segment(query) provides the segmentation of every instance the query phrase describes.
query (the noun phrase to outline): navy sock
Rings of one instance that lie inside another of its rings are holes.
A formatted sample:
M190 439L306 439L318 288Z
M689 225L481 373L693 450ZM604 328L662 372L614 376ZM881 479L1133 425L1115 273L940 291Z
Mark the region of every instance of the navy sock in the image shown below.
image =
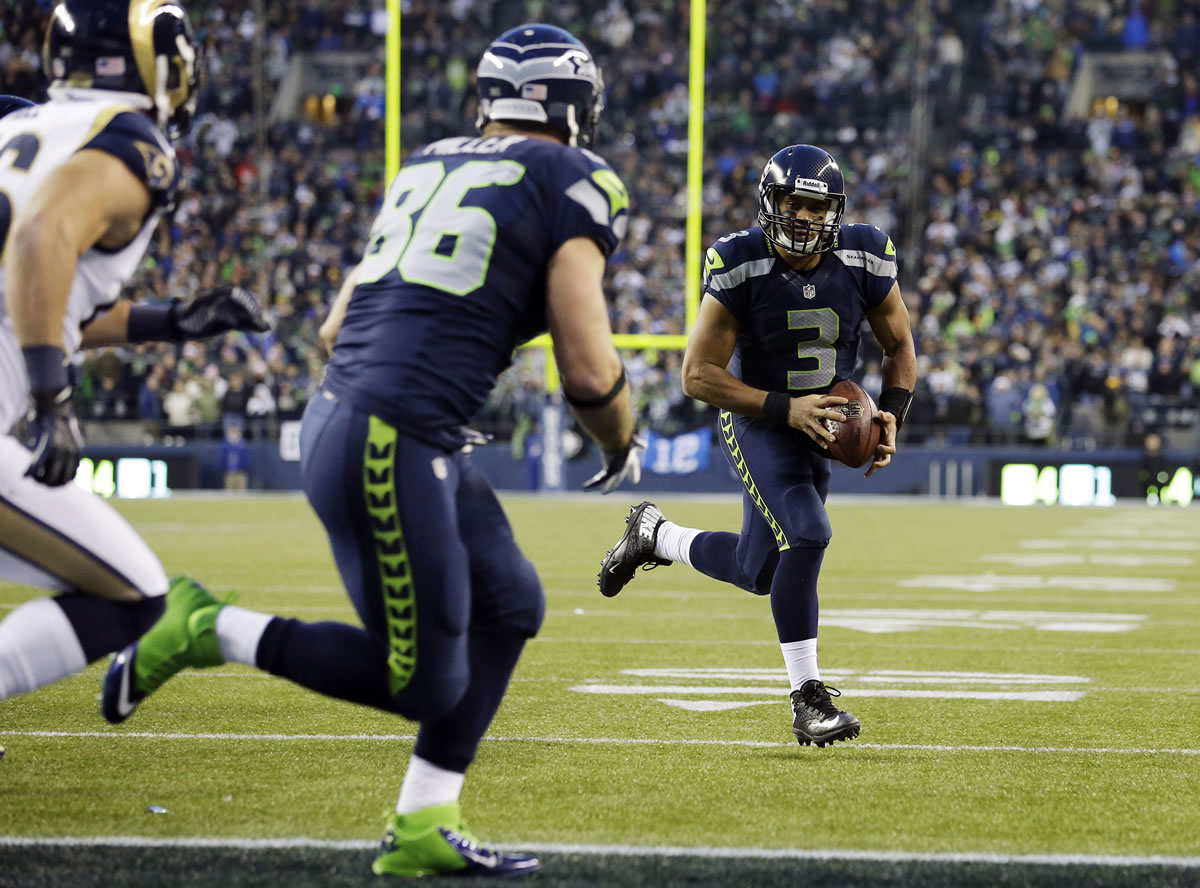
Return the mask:
M774 548L756 555L738 551L744 539L740 534L725 532L701 532L693 540L689 553L693 567L708 576L758 595L765 595L769 592L778 560ZM756 564L744 564L745 559L752 559ZM750 571L755 569L757 573L751 576Z
M468 650L471 677L467 690L456 706L446 714L421 722L414 753L430 763L448 770L464 772L475 757L478 745L499 707L526 640L525 634L494 629L472 628L469 635Z
M339 622L306 623L298 620L276 617L269 622L260 640L256 655L258 667L321 694L392 712L398 711L388 685L386 660L387 654L364 629Z
M157 621L165 608L165 597L159 596L128 602L112 601L72 592L59 595L55 599L66 615L79 640L86 659L89 663L109 654L119 651L136 640Z
M702 532L693 539L688 555L694 568L704 574L717 580L740 586L740 572L736 556L739 534L727 532Z
M821 548L793 547L779 553L778 564L770 587L771 605L780 643L816 638L817 634L819 608L817 590L817 581L825 550Z

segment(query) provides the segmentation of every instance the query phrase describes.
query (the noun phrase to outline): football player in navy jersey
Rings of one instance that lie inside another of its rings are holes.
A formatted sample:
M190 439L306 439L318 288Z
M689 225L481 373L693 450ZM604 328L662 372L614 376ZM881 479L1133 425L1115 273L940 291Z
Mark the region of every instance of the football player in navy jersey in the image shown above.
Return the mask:
M144 341L183 341L240 329L268 329L254 296L237 287L221 287L163 305L135 305L118 294L143 260L149 241L174 199L180 176L171 140L186 132L196 103L196 45L182 5L161 0L64 0L53 9L44 45L44 68L50 78L49 100L39 105L13 96L0 97L0 425L0 578L56 593L26 601L0 620L0 700L33 691L83 670L87 664L134 642L161 614L169 582L158 559L132 527L103 498L73 484L83 444L74 412L68 359L77 349Z
M624 480L638 481L640 465L628 384L611 332L602 283L604 269L628 222L628 195L619 177L589 146L602 103L601 73L583 43L559 28L534 23L508 31L490 45L478 66L479 137L442 139L410 155L389 188L360 265L348 276L321 334L332 353L322 390L308 405L301 432L302 472L308 497L327 530L341 576L364 626L301 622L224 605L193 582L173 585L164 617L140 641L117 656L105 680L104 715L117 722L180 668L232 661L260 667L319 692L419 720L418 739L373 871L399 875L450 873L508 875L536 870L537 859L480 847L462 823L458 801L465 771L498 707L524 645L541 625L545 604L537 573L515 543L507 518L482 474L463 453L467 425L520 344L549 329L566 398L605 453L603 469L584 486L609 492Z
M706 532L668 522L652 502L632 507L624 534L603 561L598 585L605 596L617 595L639 568L683 562L707 575L769 598L790 683L794 733L801 744L825 744L858 736L860 721L834 705L817 667L818 573L832 532L824 504L831 470L826 448L834 436L825 423L843 418L835 408L846 400L826 394L835 380L852 375L863 321L868 323L884 350L881 439L867 476L889 464L916 380L916 357L908 314L897 283L897 256L889 236L871 225L841 224L846 202L842 173L834 159L818 146L796 145L779 150L768 162L760 180L758 226L722 237L706 254L702 304L683 359L684 393L720 408L719 429L726 456L744 484L742 532Z

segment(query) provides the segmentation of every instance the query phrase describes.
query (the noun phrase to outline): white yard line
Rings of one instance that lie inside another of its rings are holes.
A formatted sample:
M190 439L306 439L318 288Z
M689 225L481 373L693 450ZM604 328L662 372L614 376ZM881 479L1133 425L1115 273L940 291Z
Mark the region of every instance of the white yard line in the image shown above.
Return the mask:
M857 861L883 863L924 863L1122 867L1151 867L1200 868L1200 856L1140 856L1085 854L1009 854L990 852L935 852L877 851L846 849L810 849L613 845L508 842L501 846L544 854L566 854L596 856L659 857L712 859ZM202 837L154 838L133 836L49 837L0 836L0 847L96 847L149 849L284 850L301 848L342 851L372 851L378 847L378 841L358 840L328 840L303 837L262 839Z
M0 737L74 738L171 740L319 741L397 742L414 740L416 734L287 734L82 731L7 731L0 731ZM1044 746L989 745L894 744L865 743L856 742L837 747L838 752L849 752L857 749L934 751L943 752L1002 752L1048 754L1102 754L1200 756L1200 748L1056 747ZM484 737L484 741L604 745L718 746L767 748L787 748L796 745L790 742L743 740L711 740L668 738L602 738L534 736L489 736Z

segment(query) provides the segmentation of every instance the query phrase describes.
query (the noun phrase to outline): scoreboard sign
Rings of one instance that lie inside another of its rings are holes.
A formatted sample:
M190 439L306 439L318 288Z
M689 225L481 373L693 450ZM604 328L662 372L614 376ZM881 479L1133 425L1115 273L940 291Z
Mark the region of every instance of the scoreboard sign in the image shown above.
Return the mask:
M1053 504L1083 506L1111 506L1120 498L1142 499L1153 504L1174 504L1187 507L1199 492L1194 474L1190 467L1167 464L1150 471L1134 462L1088 463L1062 460L1030 463L992 461L988 466L988 495L997 496L1007 505Z

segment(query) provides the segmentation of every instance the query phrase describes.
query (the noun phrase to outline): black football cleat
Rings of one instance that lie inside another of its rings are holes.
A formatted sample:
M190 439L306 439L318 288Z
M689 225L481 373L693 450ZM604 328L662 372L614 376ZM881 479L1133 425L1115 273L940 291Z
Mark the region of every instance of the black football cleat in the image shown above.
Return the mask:
M861 728L859 720L850 713L837 709L830 696L841 696L836 689L828 688L819 680L811 679L791 694L791 703L794 714L793 731L800 745L815 744L819 749L836 741L850 740L858 736Z
M659 527L665 519L660 509L652 502L644 501L631 509L630 514L626 519L626 530L613 549L608 552L602 563L597 585L604 596L612 597L618 594L632 578L639 567L648 570L658 566L667 566L673 562L655 556L655 547Z

